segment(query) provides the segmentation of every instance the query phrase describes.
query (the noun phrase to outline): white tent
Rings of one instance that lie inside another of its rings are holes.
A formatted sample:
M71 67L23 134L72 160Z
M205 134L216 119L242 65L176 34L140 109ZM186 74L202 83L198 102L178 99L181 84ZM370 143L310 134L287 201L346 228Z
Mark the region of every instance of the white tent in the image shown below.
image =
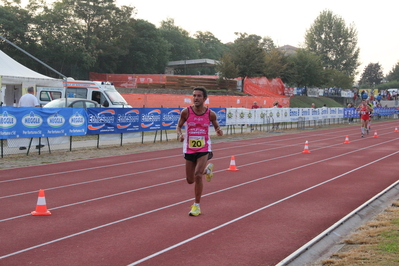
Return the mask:
M37 86L51 86L62 87L62 79L57 79L46 76L36 72L24 66L13 59L0 50L0 70L1 84L6 85L21 85L25 83L33 84Z
M28 86L39 87L63 87L63 80L49 77L36 72L24 66L13 59L0 50L0 105L7 106L15 106L18 102L20 97L25 93Z

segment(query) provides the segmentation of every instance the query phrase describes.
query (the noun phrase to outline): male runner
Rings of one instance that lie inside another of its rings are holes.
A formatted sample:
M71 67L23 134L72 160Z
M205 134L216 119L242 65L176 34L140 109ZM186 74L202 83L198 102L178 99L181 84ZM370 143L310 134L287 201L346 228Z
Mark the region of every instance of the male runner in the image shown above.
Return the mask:
M190 216L197 216L201 214L200 205L200 200L202 195L203 187L202 176L206 175L207 182L211 180L213 176L213 165L211 162L206 166L208 160L212 158L213 156L211 148L211 140L209 136L209 129L211 122L218 136L222 136L223 132L219 126L215 112L204 106L204 104L207 98L207 92L205 88L197 87L193 89L193 100L194 104L182 110L176 130L180 142L183 142L183 149L184 157L186 160L186 179L189 184L195 183L194 187L195 195L195 202L191 207ZM186 123L185 134L182 133L182 127Z

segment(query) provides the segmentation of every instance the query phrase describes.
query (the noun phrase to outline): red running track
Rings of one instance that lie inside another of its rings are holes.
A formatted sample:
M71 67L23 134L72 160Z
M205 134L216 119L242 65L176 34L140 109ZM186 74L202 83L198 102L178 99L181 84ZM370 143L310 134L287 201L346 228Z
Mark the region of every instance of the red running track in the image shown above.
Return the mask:
M203 214L197 217L187 216L193 200L193 186L186 183L184 175L184 161L181 149L174 149L5 170L0 170L0 265L175 265L274 265L397 180L396 166L399 155L399 133L395 133L396 121L373 123L373 131L364 138L360 138L360 126L304 132L294 134L218 143L213 145L215 169L214 179L209 183L205 182L201 207ZM44 189L50 216L32 216L30 212L35 210L39 189ZM233 155L239 171L226 171ZM308 140L310 153L302 153ZM349 136L350 144L344 144L345 136ZM375 129L379 138L372 137Z

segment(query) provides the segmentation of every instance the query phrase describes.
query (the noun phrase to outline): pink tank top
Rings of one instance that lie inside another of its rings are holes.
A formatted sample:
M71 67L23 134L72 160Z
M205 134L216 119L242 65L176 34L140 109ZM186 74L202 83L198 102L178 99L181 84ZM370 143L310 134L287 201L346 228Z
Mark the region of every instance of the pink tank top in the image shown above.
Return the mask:
M191 106L186 109L188 109L188 117L186 121L186 128L185 139L183 147L183 152L188 154L202 152L211 152L211 141L209 136L210 118L210 111L209 107L204 114L200 115L195 114Z

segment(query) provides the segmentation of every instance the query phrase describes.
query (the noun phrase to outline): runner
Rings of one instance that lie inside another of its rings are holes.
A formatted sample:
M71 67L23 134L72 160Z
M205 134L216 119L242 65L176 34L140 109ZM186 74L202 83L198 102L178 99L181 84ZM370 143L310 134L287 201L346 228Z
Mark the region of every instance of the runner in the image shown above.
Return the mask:
M218 136L222 136L223 132L218 125L216 114L207 107L203 106L207 98L207 92L204 88L196 87L193 91L193 99L194 105L188 107L182 110L176 130L180 142L183 142L183 151L186 162L186 179L189 184L195 183L194 187L195 197L195 202L191 207L190 216L196 216L201 215L200 204L203 188L202 176L206 174L206 179L209 183L214 175L212 171L214 166L211 162L206 166L207 161L211 159L213 155L211 148L211 140L209 136L209 127L211 122ZM186 125L186 131L184 135L182 132L182 128L185 123Z
M361 137L364 137L365 131L369 134L368 124L370 117L370 112L372 112L372 108L366 103L366 100L362 100L362 103L358 106L356 110L358 111L361 119Z
M371 130L371 123L373 115L374 107L373 102L372 104L368 98L366 101L366 102L368 106L371 106L369 107L373 110L370 112L370 115L368 123L368 130Z

